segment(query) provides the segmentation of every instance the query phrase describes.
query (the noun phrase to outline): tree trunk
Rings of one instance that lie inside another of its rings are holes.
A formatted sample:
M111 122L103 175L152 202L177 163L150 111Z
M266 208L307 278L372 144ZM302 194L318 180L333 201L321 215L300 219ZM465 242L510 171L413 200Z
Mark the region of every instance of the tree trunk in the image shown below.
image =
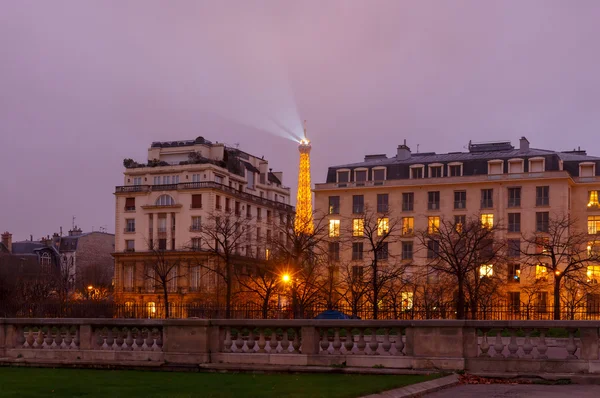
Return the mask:
M265 295L265 297L263 301L262 311L262 315L263 319L267 319L268 317L268 307L270 295Z
M464 288L464 284L463 277L459 275L458 276L458 287L457 308L457 319L465 319L465 303Z
M556 320L560 320L561 318L560 298L560 294L561 282L562 276L556 276L555 274L554 283L554 306L553 304L554 311L554 315L553 319Z
M165 304L165 318L167 318L167 320L170 316L170 313L168 297L168 291L167 284L165 281L163 284L164 306Z
M378 302L378 279L377 281L378 275L378 265L376 257L375 258L373 262L373 275L372 279L373 295L373 319L376 320L378 319L378 309L379 311ZM374 256L377 256L377 253L375 251Z
M226 312L225 317L226 319L230 319L231 315L231 308L232 286L232 274L233 274L231 265L229 259L227 259L226 262L227 271L226 272L227 277L226 284Z

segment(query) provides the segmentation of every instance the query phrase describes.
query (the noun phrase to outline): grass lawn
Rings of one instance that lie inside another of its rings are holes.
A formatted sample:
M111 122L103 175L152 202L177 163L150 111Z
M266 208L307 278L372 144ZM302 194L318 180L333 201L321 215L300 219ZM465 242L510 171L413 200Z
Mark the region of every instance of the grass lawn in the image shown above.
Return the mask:
M189 373L70 369L19 368L0 367L0 397L37 397L44 396L67 397L212 397L220 398L231 397L286 397L290 398L305 397L358 397L436 378L439 375L356 375L334 374L263 374L233 373Z

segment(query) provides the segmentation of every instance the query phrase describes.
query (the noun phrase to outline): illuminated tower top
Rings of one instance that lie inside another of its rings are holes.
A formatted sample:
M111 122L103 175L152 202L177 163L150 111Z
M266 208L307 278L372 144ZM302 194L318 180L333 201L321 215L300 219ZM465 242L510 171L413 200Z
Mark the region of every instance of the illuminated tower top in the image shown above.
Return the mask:
M298 147L300 155L298 182L296 212L294 227L296 234L312 234L314 230L313 219L311 182L310 169L310 157L311 145L306 136L306 120L304 126L304 137L300 142Z

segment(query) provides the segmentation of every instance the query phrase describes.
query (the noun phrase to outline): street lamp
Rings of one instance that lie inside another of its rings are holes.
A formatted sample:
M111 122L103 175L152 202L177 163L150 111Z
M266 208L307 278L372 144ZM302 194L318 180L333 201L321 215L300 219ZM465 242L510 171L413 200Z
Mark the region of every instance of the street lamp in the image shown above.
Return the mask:
M284 274L282 277L282 281L286 283L289 283L290 281L290 275L288 274Z

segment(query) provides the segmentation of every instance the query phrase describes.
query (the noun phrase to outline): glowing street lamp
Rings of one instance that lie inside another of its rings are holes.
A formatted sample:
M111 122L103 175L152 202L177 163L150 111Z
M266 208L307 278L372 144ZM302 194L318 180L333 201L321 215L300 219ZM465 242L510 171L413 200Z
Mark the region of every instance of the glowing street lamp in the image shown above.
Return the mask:
M286 283L288 283L290 280L291 279L289 274L284 274L282 277L282 281Z

